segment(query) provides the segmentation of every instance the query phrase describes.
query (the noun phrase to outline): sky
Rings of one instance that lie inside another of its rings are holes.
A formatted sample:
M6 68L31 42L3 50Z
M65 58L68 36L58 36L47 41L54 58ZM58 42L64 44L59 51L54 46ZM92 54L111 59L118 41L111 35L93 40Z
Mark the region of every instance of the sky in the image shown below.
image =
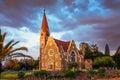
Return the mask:
M76 44L79 49L79 43L83 42L90 43L88 44L96 43L99 48L99 51L103 51L104 53L104 48L107 42L111 51L111 54L114 54L117 48L120 44L120 0L0 0L0 28L3 32L7 32L7 37L6 35L5 43L6 43L12 39L16 41L20 41L20 43L14 47L17 47L24 46L28 47L29 51L24 53L30 55L36 59L39 57L39 44L40 32L43 14L45 9L50 32L52 37L62 40L66 41L69 40L75 40Z

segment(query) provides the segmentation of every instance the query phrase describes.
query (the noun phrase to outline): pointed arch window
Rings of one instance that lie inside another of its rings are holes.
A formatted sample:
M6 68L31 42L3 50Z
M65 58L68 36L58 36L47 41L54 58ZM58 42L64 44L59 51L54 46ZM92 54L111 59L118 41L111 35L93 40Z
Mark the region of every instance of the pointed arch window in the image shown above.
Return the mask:
M71 57L71 62L75 62L75 54L72 50Z

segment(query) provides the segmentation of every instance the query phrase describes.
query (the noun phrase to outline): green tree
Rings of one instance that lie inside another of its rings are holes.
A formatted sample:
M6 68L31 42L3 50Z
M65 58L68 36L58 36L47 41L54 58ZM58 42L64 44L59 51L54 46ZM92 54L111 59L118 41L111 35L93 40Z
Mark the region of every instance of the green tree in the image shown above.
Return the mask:
M120 54L116 54L112 56L114 61L115 61L116 66L119 70L120 68Z
M105 56L103 57L99 57L95 58L93 62L93 66L97 68L102 67L114 67L115 63L116 62L112 59L113 58L109 56Z
M106 56L110 56L110 52L108 44L106 44L105 49L105 54Z
M112 56L116 64L116 66L119 70L120 68L120 47L119 45L114 55Z
M94 60L95 58L104 56L104 54L103 53L99 51L94 53L89 49L86 49L85 53L85 57L84 55L85 59L90 59Z
M15 55L17 55L17 52L15 51L23 50L27 51L29 50L25 47L14 48L15 45L19 43L19 41L14 42L14 40L12 40L5 44L4 43L6 35L6 33L3 33L3 35L0 28L0 72L1 74L1 69L2 65L1 61L3 60L12 58L13 53Z
M90 46L87 46L85 50L85 53L84 58L87 59L92 59L93 60L92 50L91 52Z

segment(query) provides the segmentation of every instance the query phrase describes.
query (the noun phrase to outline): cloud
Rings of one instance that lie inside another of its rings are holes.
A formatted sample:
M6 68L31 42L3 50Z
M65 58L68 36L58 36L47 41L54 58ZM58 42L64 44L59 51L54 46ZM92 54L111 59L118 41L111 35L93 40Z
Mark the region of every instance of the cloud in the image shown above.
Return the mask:
M119 0L108 0L110 1L106 0L100 0L98 1L102 4L101 5L105 6L103 7L108 9L115 10L119 10L120 8L120 4L119 6L120 2Z
M44 7L46 10L46 14L51 34L59 39L65 40L69 40L73 39L74 40L78 43L83 42L81 41L90 42L94 41L97 43L101 50L104 50L104 47L106 43L109 43L111 51L112 50L116 50L116 48L119 44L120 46L119 40L120 40L119 36L120 36L119 30L120 28L119 24L120 26L119 20L120 22L120 4L119 6L120 1L118 0L108 0L110 1L104 0L56 0L1 0L0 3L0 27L1 27L6 30L3 30L11 33L7 34L10 35L10 36L7 36L11 39L12 38L18 39L25 43L28 47L36 43L33 43L34 39L29 39L31 38L29 35L32 34L33 36L38 34L38 33L40 30L42 20L43 12ZM25 37L21 35L24 35L25 32ZM36 49L33 46L34 50ZM9 37L12 35L13 37ZM5 26L6 28L3 27ZM15 31L13 32L10 31ZM19 36L21 37L16 37ZM37 47L36 50L37 52Z
M7 37L6 35L5 43L6 43L11 40L14 39L15 41L19 41L21 42L14 47L19 47L23 46L27 47L29 51L27 51L29 52L25 54L28 54L35 58L39 57L39 33L35 33L30 31L29 28L25 27L22 27L19 29L14 28L2 27L2 32L7 32Z

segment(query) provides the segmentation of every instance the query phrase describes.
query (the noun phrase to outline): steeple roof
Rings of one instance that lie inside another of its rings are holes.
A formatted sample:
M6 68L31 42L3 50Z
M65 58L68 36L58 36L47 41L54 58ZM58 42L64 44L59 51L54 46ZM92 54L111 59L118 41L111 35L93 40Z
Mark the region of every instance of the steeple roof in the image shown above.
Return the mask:
M46 16L45 9L44 11L44 15L43 16L41 29L45 32L49 32L49 29Z

